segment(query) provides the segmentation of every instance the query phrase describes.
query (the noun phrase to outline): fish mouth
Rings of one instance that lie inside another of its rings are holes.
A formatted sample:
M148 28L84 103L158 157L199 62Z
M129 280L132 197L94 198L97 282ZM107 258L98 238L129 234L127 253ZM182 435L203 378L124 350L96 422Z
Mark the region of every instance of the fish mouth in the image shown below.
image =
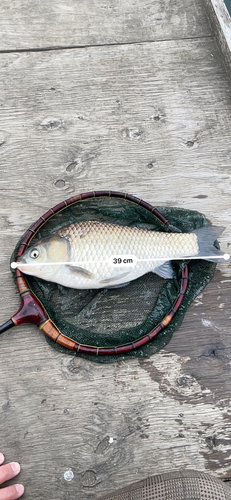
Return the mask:
M21 271L24 273L28 274L32 274L34 268L33 265L29 264L25 258L21 257L16 260L16 267Z
M27 263L25 259L26 258L21 257L17 259L15 265L16 263L15 267L16 267L20 270L24 270L20 268L24 268L25 270L25 266Z
M16 263L15 268L19 269L22 273L33 276L40 277L41 273L45 272L49 274L49 267L46 263L40 262L41 263L33 262L28 262L27 259L21 256L17 259L15 265ZM53 266L51 266L51 271L54 272Z
M17 258L17 263L22 264L26 264L26 262L25 258L21 257L18 259Z

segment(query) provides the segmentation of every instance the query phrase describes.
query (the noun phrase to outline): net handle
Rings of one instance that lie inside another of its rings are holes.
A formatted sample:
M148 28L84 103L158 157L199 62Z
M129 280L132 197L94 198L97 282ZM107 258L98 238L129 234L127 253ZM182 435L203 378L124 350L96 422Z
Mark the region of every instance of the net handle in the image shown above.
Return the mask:
M178 297L170 311L154 329L143 337L136 340L132 343L114 347L99 347L88 345L84 345L74 341L61 332L51 319L43 305L29 287L24 275L19 269L16 269L16 279L18 290L22 300L20 309L14 316L0 327L0 334L13 326L17 326L23 323L34 323L49 337L55 342L77 353L81 353L93 355L113 355L126 353L138 349L154 339L160 331L167 327L180 307L187 289L188 283L188 266L186 265L182 271L180 291ZM24 236L17 253L16 260L23 255L31 240L43 225L55 214L59 213L67 207L82 201L98 198L114 198L127 200L137 205L141 206L149 212L155 217L164 225L168 227L170 223L161 212L148 203L138 198L128 194L114 191L92 191L94 192L83 193L67 199L50 209L33 224L30 227Z

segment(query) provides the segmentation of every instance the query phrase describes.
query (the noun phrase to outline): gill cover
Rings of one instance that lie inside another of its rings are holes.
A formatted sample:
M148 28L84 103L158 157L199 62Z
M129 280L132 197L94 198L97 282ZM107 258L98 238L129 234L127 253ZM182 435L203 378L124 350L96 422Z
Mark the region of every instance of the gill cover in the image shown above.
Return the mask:
M68 240L57 235L51 235L40 240L37 244L32 246L28 248L21 258L18 259L19 269L26 274L33 275L37 277L41 277L41 271L45 277L51 278L51 276L57 272L57 270L60 266L60 262L67 262L69 258L69 249L70 245ZM52 265L48 265L52 263Z

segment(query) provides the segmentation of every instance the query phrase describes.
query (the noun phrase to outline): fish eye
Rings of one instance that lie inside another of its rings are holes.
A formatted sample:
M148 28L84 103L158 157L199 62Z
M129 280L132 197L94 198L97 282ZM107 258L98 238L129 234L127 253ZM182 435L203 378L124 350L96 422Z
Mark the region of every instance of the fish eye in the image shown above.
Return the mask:
M37 248L33 248L30 253L30 257L34 259L36 259L39 255L39 250Z

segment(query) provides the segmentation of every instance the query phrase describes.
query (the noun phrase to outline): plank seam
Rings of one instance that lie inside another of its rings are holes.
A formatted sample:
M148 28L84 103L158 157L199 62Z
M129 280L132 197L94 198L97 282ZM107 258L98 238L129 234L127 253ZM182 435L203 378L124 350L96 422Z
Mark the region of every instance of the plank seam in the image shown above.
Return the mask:
M171 42L188 40L191 41L197 40L212 39L216 37L212 34L208 35L201 37L194 37L174 38L170 38L153 40L149 40L130 42L119 42L104 44L82 45L60 46L53 46L33 48L9 49L0 49L0 54L18 53L39 52L59 51L80 49L93 48L109 47L122 46L137 45L141 45L151 43Z

